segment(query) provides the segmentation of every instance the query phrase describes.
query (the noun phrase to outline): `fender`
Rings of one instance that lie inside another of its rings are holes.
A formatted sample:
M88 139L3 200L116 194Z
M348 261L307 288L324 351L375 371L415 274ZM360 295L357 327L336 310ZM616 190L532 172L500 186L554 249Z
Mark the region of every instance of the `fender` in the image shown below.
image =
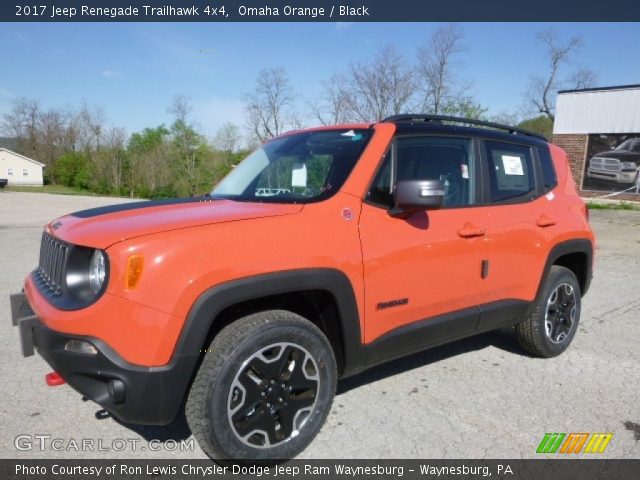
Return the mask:
M290 270L248 277L231 281L212 287L201 294L190 310L178 341L174 350L174 355L183 356L195 352L200 352L204 341L219 314L226 308L242 302L279 294L316 290L328 291L335 299L338 310L344 355L344 364L343 377L356 373L362 369L365 359L360 326L360 319L353 287L345 274L338 270L327 268L310 269ZM192 369L197 365L194 358Z
M547 276L551 268L558 259L565 255L576 253L580 253L585 254L587 258L587 262L585 266L584 277L584 282L581 282L582 296L586 294L589 288L592 279L593 271L593 244L591 240L586 238L574 239L562 242L554 246L550 251L546 261L542 275L540 279L538 289L535 298L539 298L543 285L543 281Z
M27 300L23 293L12 298L12 318L20 327L24 345L36 345L41 356L57 371L62 373L71 386L105 408L124 422L153 425L166 425L175 418L182 404L201 357L204 343L216 319L224 309L240 302L283 293L290 293L308 290L321 290L333 295L338 311L344 356L343 377L361 371L364 363L364 348L362 344L359 315L353 287L345 274L335 269L301 269L248 277L211 287L200 295L190 310L169 363L156 367L147 367L128 363L99 338L61 333L48 329L31 311L21 315L19 306ZM76 354L65 354L65 346L70 338L87 341L97 347L98 352L94 356L88 357L79 366Z

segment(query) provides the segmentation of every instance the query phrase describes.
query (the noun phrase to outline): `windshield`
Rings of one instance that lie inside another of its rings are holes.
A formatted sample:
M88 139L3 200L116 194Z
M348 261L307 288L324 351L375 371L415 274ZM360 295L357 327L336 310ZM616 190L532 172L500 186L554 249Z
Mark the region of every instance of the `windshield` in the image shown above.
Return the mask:
M615 150L620 150L633 151L632 147L634 142L634 139L629 139L620 144L617 148L616 146Z
M275 139L263 145L247 157L228 174L211 192L212 198L223 198L232 200L289 203L305 203L324 199L334 194L343 184L370 139L372 132L366 129L342 129L340 130L326 130L297 133Z

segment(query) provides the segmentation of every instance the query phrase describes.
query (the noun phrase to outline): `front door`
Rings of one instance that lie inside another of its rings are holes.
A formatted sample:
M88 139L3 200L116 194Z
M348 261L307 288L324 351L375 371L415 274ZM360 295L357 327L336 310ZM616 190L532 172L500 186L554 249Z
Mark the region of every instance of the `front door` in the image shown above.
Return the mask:
M480 193L480 170L477 164L476 143L473 139L456 137L411 136L397 138L383 160L365 200L360 218L360 231L365 273L365 343L396 338L389 345L408 351L465 335L475 330L479 314L478 305L484 302L483 265L487 249L485 238L488 220L485 207L478 206ZM441 209L418 213L404 219L391 217L388 212L392 204L392 190L396 180L423 180L440 179L445 187L445 199ZM382 355L391 356L400 353L389 351Z

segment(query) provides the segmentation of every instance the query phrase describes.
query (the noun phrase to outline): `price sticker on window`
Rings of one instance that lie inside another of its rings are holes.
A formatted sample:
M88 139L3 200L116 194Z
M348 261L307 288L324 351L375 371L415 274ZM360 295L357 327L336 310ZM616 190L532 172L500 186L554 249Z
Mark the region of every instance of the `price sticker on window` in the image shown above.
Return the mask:
M523 176L524 174L522 160L519 156L502 155L502 159L505 175L512 175Z

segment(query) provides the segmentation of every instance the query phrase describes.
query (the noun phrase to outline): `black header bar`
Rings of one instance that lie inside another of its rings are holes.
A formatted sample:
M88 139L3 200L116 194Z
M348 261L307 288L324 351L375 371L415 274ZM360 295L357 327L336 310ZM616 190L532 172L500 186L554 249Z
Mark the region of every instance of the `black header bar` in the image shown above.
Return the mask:
M506 460L385 460L292 460L277 466L221 466L209 460L186 460L182 459L166 460L32 460L0 459L0 474L3 480L57 479L62 480L141 480L189 480L193 479L238 480L395 480L425 480L429 479L448 480L462 480L487 478L517 480L561 479L566 480L625 479L636 478L640 460L600 460L569 457L565 459Z
M341 0L123 0L15 0L0 3L0 20L4 22L413 22L456 21L460 22L509 21L522 22L527 21L640 22L640 9L636 0L515 0Z

